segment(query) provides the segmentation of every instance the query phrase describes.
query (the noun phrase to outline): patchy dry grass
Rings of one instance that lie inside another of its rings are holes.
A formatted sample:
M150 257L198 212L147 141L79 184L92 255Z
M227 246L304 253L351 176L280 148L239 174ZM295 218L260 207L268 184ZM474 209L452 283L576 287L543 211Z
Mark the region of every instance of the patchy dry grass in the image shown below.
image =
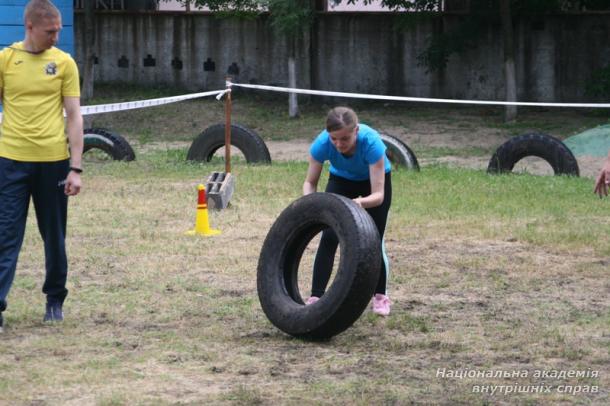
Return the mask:
M392 266L390 293L394 303L392 315L384 320L367 311L353 327L327 342L311 343L286 336L271 325L261 311L256 292L256 267L263 238L280 211L299 195L306 163L288 162L265 166L234 165L238 185L229 210L210 213L212 225L223 233L214 238L192 238L182 234L194 224L196 184L219 165L186 164L183 150L141 152L136 163L88 163L83 194L70 201L69 239L70 277L65 323L45 326L41 321L44 299L40 293L43 275L42 249L32 215L11 296L0 353L0 403L19 404L117 405L122 404L363 404L607 404L610 387L610 281L609 202L593 198L590 180L527 176L490 177L479 171L431 166L419 173L396 171L394 177L395 198L386 239ZM552 393L476 393L476 385L543 385L552 386ZM439 371L528 371L528 377L439 377ZM535 371L599 371L599 377L534 378ZM559 394L559 385L596 387L599 393Z
M330 104L302 103L300 119L286 119L284 99L235 92L234 120L258 131L272 149L273 166L246 166L238 156L233 166L238 185L229 210L210 213L212 226L223 231L214 238L192 238L182 234L193 226L197 183L223 164L190 164L183 162L189 141L210 124L222 121L222 104L210 99L93 117L93 126L105 126L124 135L134 146L139 160L128 164L107 161L103 156L87 156L84 193L70 201L69 227L70 293L65 306L66 320L62 325L45 325L41 322L44 299L40 292L44 273L42 247L31 215L7 313L0 352L0 404L122 405L127 404L413 404L608 404L610 387L610 203L593 198L591 179L521 175L492 177L473 169L452 169L434 164L440 161L484 169L487 156L508 137L536 129L562 138L608 121L607 115L592 112L521 110L518 123L503 125L499 109L427 107L370 102L355 104L362 120L406 140L426 167L421 173L394 171L394 199L386 241L391 262L390 293L394 304L392 315L384 320L367 311L350 329L327 342L312 343L286 336L271 325L260 308L256 290L256 266L264 237L276 217L300 192L306 164L301 161ZM110 86L102 88L97 103L167 96L168 89L128 89ZM596 388L598 393L559 393L560 386ZM310 268L315 245L310 243L300 267ZM566 377L536 377L536 372L566 371ZM499 389L516 386L529 392L505 394ZM306 268L300 278L303 292L311 274ZM584 371L586 376L567 376L567 371ZM532 392L543 384L551 393Z

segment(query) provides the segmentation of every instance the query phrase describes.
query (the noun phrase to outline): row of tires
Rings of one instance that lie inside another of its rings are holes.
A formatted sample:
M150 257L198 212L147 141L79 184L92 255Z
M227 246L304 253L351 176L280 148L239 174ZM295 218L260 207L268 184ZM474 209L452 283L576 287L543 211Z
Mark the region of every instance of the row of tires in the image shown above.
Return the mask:
M84 152L95 150L103 151L113 160L131 161L135 159L135 154L133 149L124 137L118 134L102 128L89 128L84 131ZM264 164L271 163L271 157L268 149L262 138L254 131L238 124L232 124L231 139L231 145L241 151L248 163L260 163ZM224 124L217 124L209 127L195 138L187 153L187 160L209 162L217 151L225 145ZM386 134L381 134L383 140L387 147L387 154L392 162L410 169L419 170L419 165L414 153L406 144L396 137Z
M500 146L495 152L489 162L487 172L493 173L511 172L517 162L524 158L532 156L538 157L546 161L553 169L555 175L566 175L579 176L579 167L576 159L567 146L560 140L552 136L540 133L531 133L512 138ZM135 159L134 151L125 138L120 135L105 129L97 128L85 129L84 136L84 152L96 149L104 152L114 160L130 161ZM241 151L248 163L259 163L266 164L271 163L271 157L268 149L262 138L254 131L246 127L236 124L231 124L231 145ZM195 161L210 161L214 155L225 143L225 124L217 124L209 127L196 137L187 153L187 159ZM409 146L397 137L382 132L381 137L387 148L386 153L392 164L412 170L419 170L419 164L415 155Z

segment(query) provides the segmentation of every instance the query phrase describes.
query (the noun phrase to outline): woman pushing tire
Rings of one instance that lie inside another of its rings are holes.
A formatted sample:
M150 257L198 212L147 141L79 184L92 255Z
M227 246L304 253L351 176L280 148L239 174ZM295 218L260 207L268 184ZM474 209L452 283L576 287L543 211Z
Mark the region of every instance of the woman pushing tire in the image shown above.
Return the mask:
M310 147L309 164L303 188L303 195L316 192L318 183L325 160L330 162L330 175L325 191L342 195L351 199L366 210L376 224L381 240L380 248L383 260L380 266L379 278L376 285L372 302L372 312L381 316L389 316L391 303L387 293L387 283L389 275L389 262L385 252L383 239L392 198L391 171L392 166L386 154L386 147L377 131L363 123L359 123L357 115L352 109L345 107L334 107L328 114L326 120L326 129L319 134ZM322 235L314 263L311 295L306 304L313 304L325 294L325 288L332 270L337 243L337 237L332 230L325 230Z
M390 313L390 299L386 294L389 266L384 250L383 238L391 202L391 165L386 153L386 148L377 130L359 122L355 112L347 107L336 107L329 112L326 119L326 129L317 136L310 148L309 164L303 188L304 196L286 209L273 226L264 244L258 266L258 292L263 309L274 325L292 335L315 338L328 338L346 329L358 318L372 298L372 309L375 314L387 317ZM298 264L308 243L321 230L322 234L314 262L311 295L304 302L297 281ZM330 160L330 174L325 194L317 193L317 187L324 163ZM340 247L340 262L336 277L328 288L337 247Z

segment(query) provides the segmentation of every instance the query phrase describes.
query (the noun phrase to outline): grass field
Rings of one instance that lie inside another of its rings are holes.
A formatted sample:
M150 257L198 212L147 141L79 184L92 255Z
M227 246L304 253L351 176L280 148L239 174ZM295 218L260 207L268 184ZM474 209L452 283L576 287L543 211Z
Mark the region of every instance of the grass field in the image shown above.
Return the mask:
M390 291L394 309L388 318L378 318L367 310L354 326L327 342L309 342L289 337L272 326L260 309L256 289L256 268L262 242L277 215L299 195L306 167L304 160L277 162L270 166L250 166L235 161L236 190L230 209L210 213L210 222L223 233L213 238L190 238L183 233L194 226L197 184L213 171L224 169L221 161L198 165L185 162L186 151L172 143L189 139L187 127L200 132L205 121L222 121L221 111L210 107L183 128L176 124L192 111L185 107L163 117L100 117L99 123L121 131L140 147L137 160L131 163L87 161L82 195L70 200L69 230L70 294L65 304L66 322L55 326L41 323L44 299L40 292L44 273L42 247L32 214L7 310L0 354L0 404L122 405L127 404L447 404L608 404L610 400L610 201L594 197L591 179L526 175L490 176L482 171L431 164L418 173L396 169L393 174L394 196L386 243L391 262ZM394 128L422 123L414 116L454 117L449 123L437 125L448 138L457 133L446 128L496 127L498 140L511 135L515 127L500 124L496 115L422 110L396 112L385 119ZM294 139L311 137L326 106L308 105L301 120L275 124L285 135L301 129ZM608 118L573 113L571 121L558 116L555 131L567 135ZM443 149L454 155L466 155L470 147L422 143L412 147L432 158ZM251 126L267 107L248 104L235 109ZM158 121L167 124L158 134L164 147L142 148L157 139L143 131ZM517 124L530 129L548 120L543 111ZM254 125L263 135L271 130L275 113ZM280 116L283 104L266 101ZM362 113L374 119L377 106Z

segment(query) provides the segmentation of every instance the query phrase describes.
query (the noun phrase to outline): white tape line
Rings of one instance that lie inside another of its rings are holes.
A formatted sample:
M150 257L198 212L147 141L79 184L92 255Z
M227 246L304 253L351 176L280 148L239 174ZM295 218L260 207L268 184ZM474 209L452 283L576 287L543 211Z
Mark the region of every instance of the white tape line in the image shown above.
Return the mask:
M368 94L339 92L312 90L271 86L231 83L232 86L254 89L274 91L279 92L303 94L352 98L385 100L396 101L408 101L419 102L442 103L465 104L490 105L503 105L526 106L553 107L601 108L610 108L610 103L603 104L587 103L547 103L525 102L489 101L467 100L426 98L393 96Z
M216 98L217 100L221 100L225 95L226 94L231 92L231 90L230 88L223 91L217 95L216 94Z
M231 86L288 93L367 99L439 103L462 104L520 106L551 107L594 108L610 108L610 103L555 103L488 101L409 97L340 92L313 90L262 85L240 84L227 81L226 85L228 89L169 97L137 101L108 104L88 106L81 106L81 115L87 115L121 111L162 105L197 98L215 95L219 101L226 93L231 91ZM2 114L0 111L0 123L2 120Z
M162 105L198 98L210 96L222 95L228 90L218 90L206 92L189 94L177 96L136 101L107 104L86 106L81 106L81 115L87 115L98 114L128 110ZM2 120L2 114L0 111L0 123Z
M226 90L218 90L206 92L189 94L185 95L161 98L127 102L88 106L81 106L81 114L86 115L113 112L163 105L208 96L215 96L219 94L223 94Z

